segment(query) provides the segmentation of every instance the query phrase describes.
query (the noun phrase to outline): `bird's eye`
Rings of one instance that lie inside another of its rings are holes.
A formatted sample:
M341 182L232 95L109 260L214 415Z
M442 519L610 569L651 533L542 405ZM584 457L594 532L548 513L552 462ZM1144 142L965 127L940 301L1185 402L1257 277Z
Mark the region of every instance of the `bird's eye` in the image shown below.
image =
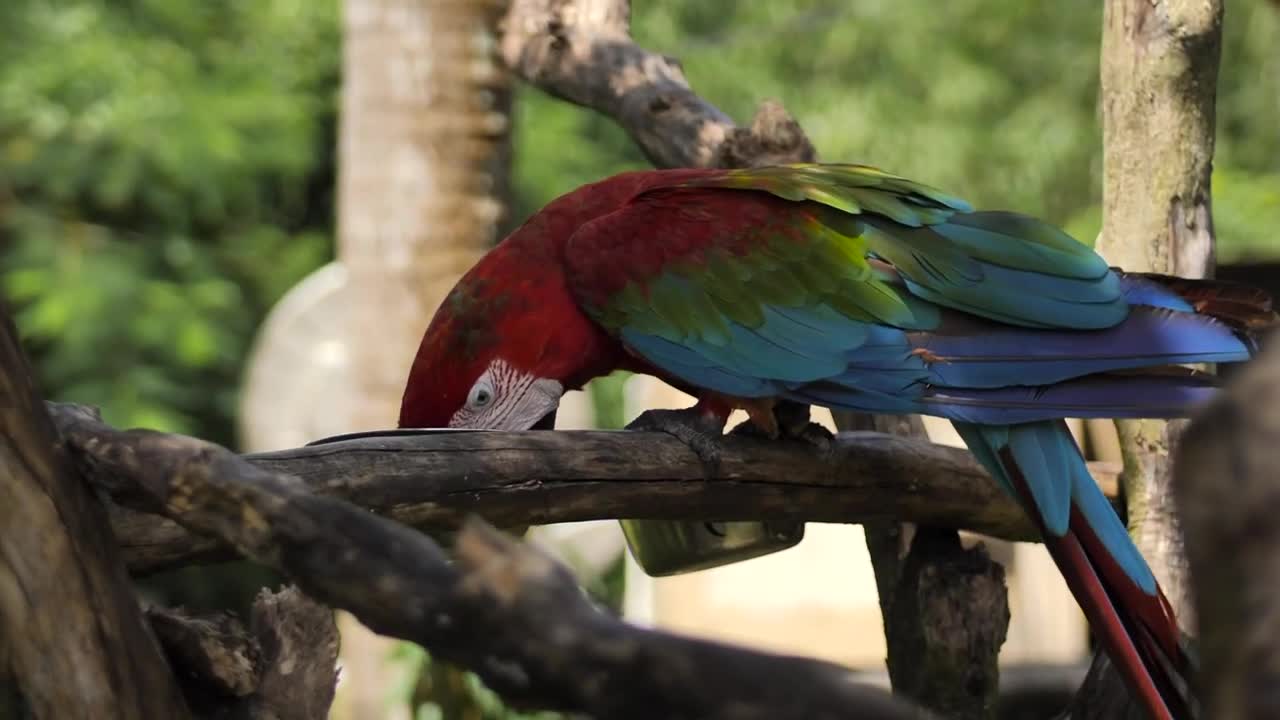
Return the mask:
M475 409L481 409L489 405L493 401L494 393L492 386L485 379L481 379L471 390L467 401L469 406Z

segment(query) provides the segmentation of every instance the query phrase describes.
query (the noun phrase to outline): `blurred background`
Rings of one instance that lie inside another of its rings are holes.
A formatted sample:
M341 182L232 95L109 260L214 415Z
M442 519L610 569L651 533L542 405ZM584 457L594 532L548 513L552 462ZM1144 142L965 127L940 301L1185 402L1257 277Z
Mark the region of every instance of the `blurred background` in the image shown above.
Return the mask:
M602 176L648 164L611 121L508 80L492 55L497 2L354 0L3 0L0 11L0 284L48 398L98 405L109 423L193 434L246 452L286 447L340 431L391 426L405 369L435 304L480 252L554 196ZM804 127L824 160L868 163L942 187L976 203L1041 215L1091 243L1100 225L1101 150L1097 100L1101 3L1028 3L1021 0L796 0L786 3L692 0L636 0L632 33L642 46L679 58L694 89L743 123L764 98L778 98ZM873 672L881 670L884 646L872 577L857 527L812 525L801 547L741 565L655 582L628 566L615 522L537 529L533 536L577 565L588 588L610 607L642 622L834 659ZM1280 130L1280 13L1272 3L1244 0L1228 7L1218 101L1214 212L1219 242L1219 272L1273 287L1280 281ZM370 637L348 620L344 626L344 671L335 718L517 718L468 675L433 665L420 649ZM1002 660L1029 663L1078 661L1088 649L1084 625L1039 546L997 546L992 551L1009 565L1013 623ZM240 607L271 574L248 564L170 572L144 581L155 598L198 608ZM644 379L615 376L567 399L560 427L619 427L646 407L680 405L680 397ZM1093 457L1111 460L1101 442Z

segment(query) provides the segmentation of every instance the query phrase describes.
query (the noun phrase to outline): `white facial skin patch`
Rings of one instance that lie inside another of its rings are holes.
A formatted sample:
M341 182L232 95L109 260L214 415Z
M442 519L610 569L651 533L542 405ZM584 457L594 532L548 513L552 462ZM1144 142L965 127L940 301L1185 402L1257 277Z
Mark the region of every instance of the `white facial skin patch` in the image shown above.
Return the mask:
M557 381L518 371L502 359L495 359L470 388L465 404L450 418L449 427L518 431L529 429L557 407L565 388Z

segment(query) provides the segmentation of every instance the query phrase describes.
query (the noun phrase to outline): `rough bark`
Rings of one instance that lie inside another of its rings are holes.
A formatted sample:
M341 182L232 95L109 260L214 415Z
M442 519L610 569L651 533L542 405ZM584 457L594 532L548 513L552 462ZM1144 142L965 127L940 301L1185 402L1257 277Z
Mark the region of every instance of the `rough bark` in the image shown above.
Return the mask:
M291 587L276 593L263 590L252 607L249 629L259 649L260 669L258 687L247 699L243 707L244 716L253 720L323 720L328 717L335 690L339 642L338 630L332 610Z
M727 437L718 478L706 480L699 460L685 445L665 434L622 431L480 432L374 436L245 457L245 466L288 475L316 494L338 498L419 529L454 529L471 513L498 525L527 521L537 524L626 517L679 520L795 519L828 522L859 522L897 518L944 527L964 528L1007 539L1033 539L1036 533L1026 517L965 450L872 432L841 433L826 454L816 453L810 445ZM105 435L79 420L84 410L75 405L53 405L53 415L87 478L115 500L113 527L135 574L226 557L229 550L209 538L191 534L173 522L155 517L147 497L138 497L134 480L112 476L100 463ZM142 430L120 432L103 428L118 446L134 451L158 442L182 451L193 466L207 465L203 440ZM1093 468L1105 487L1114 487L1114 472L1106 465Z
M1110 263L1127 269L1201 277L1212 275L1214 251L1210 188L1214 140L1215 96L1220 52L1222 0L1107 0L1104 16L1101 74L1104 157L1103 226L1096 248ZM1130 529L1173 605L1185 632L1195 626L1194 609L1189 601L1186 563L1170 488L1171 457L1182 422L1135 420L1117 422L1125 463L1122 481ZM1103 683L1103 663L1095 663L1081 694L1111 695L1107 718L1125 715L1115 677ZM1098 717L1099 701L1095 696L1092 711L1077 707L1079 717Z
M730 117L692 91L677 59L651 52L633 43L629 33L630 3L626 0L512 0L501 26L500 54L507 65L518 77L554 96L594 110L617 121L656 167L740 167L813 160L814 149L796 121L776 102L763 102L750 127L739 127Z
M1174 492L1185 535L1192 590L1202 629L1200 640L1204 717L1220 720L1242 720L1280 717L1280 598L1275 591L1280 582L1280 525L1274 521L1280 506L1280 476L1276 472L1280 442L1280 350L1272 349L1239 374L1224 394L1195 418L1181 437L1174 464Z
M188 709L152 632L145 621L102 507L87 484L82 483L61 445L44 405L39 399L15 329L5 308L0 304L0 636L7 648L9 667L35 718L92 718L189 717Z
M338 637L333 612L291 587L274 593L264 589L254 601L248 625L233 615L191 616L177 609L149 608L147 616L182 684L184 692L198 717L220 720L323 720L328 717L335 690Z
M188 697L198 716L203 706L216 705L226 698L239 698L251 694L258 685L261 659L259 648L240 620L229 612L203 617L191 616L179 609L153 607L147 609L147 618L176 674L186 679Z
M158 433L113 431L83 411L63 426L68 438L92 439L77 446L92 453L95 470L193 531L213 535L250 558L283 571L310 597L351 612L374 631L420 643L437 658L470 668L510 701L613 718L845 718L854 707L862 718L918 718L925 714L880 690L855 684L848 669L815 660L778 656L636 628L600 610L580 591L569 570L542 552L504 536L477 519L463 525L452 561L425 535L347 503L311 493L297 478L270 472L220 447Z
M951 718L995 718L999 691L998 653L1006 638L1010 614L1003 566L991 559L982 545L964 549L955 528L905 522L900 517L863 524L876 581L887 644L886 664L894 691ZM839 412L834 416L839 428L882 431L898 437L928 440L923 424L918 416L876 416ZM1003 492L1010 507L1023 513Z

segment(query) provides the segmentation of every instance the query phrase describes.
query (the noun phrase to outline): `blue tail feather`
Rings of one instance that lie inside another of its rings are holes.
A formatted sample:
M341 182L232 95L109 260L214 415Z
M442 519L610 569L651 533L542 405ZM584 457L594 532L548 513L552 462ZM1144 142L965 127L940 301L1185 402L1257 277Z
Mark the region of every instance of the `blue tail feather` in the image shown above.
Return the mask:
M1007 447L1020 470L1036 507L1026 509L1039 517L1047 533L1061 538L1068 530L1072 506L1078 510L1115 562L1137 586L1149 595L1156 594L1156 581L1148 565L1132 541L1124 525L1090 475L1086 464L1064 422L1057 420L1006 426L980 425L959 422L953 423L968 447L1005 490L1018 497L1012 480L997 456Z
M1190 313L1194 312L1193 306L1176 293L1147 278L1134 275L1119 274L1120 285L1126 302L1133 307L1142 305L1154 307L1160 307Z

